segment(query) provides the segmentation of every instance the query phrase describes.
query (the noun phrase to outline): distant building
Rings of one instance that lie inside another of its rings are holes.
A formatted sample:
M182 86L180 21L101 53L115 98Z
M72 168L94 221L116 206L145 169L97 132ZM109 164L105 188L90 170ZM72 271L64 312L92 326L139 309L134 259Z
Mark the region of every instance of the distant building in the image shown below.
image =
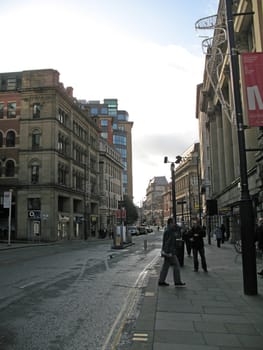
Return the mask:
M163 200L162 196L166 189L167 184L168 184L167 180L165 176L157 176L150 180L146 192L146 198L143 207L143 211L144 219L147 224L156 225L163 225Z
M96 101L90 101L86 103L86 107L89 108L89 112L96 122L99 128L102 137L115 147L115 148L121 155L123 167L123 173L122 177L123 187L123 195L128 195L131 200L133 199L133 188L132 165L132 132L133 122L129 121L129 115L126 111L118 110L118 99L104 99L103 103Z

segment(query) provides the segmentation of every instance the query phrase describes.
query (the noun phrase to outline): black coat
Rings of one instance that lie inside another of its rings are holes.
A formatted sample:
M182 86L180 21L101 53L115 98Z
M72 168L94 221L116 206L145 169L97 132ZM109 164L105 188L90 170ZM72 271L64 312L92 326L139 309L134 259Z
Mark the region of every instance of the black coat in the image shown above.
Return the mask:
M176 255L176 239L178 235L178 231L180 234L180 229L179 227L173 228L167 227L167 228L164 233L163 238L162 247L162 251L167 254Z
M192 248L196 248L196 249L205 247L204 246L203 236L204 238L206 235L206 233L204 229L200 226L194 226L190 229L189 234L190 239L192 246Z

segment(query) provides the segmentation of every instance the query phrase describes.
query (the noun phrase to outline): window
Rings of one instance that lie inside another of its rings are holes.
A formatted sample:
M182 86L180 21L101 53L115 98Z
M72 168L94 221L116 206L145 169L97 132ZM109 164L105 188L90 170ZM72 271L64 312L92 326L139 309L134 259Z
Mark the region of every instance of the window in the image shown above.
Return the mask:
M122 158L125 158L126 160L127 156L127 150L125 149L120 148L116 147L116 150L121 154Z
M35 184L39 182L39 166L34 164L34 165L31 166L31 183Z
M0 103L0 119L3 119L4 115L4 103Z
M108 133L106 132L102 132L101 135L102 138L107 139L108 139Z
M16 102L8 102L7 107L7 117L10 118L15 118L16 116Z
M114 135L113 138L113 144L116 145L126 145L127 143L127 141L126 136Z
M14 147L15 145L15 132L13 131L8 131L6 137L6 147Z
M58 119L61 124L67 125L68 118L68 114L60 108L59 107L58 114Z
M4 146L3 145L3 135L1 131L0 133L0 147Z
M108 126L108 120L106 119L101 119L101 126Z
M65 155L68 154L69 148L69 142L67 138L63 135L59 133L58 135L57 148L59 152L65 154Z
M100 111L101 114L103 115L107 115L108 113L108 109L106 107L102 107Z
M29 198L28 201L28 210L41 210L41 203L40 198Z
M61 185L66 185L67 183L67 178L68 170L67 166L63 165L64 164L59 164L58 169L58 183Z
M39 130L34 130L32 134L32 149L39 149L40 145L40 143L41 135Z
M10 160L8 160L5 165L5 176L8 177L13 177L15 174L15 168L14 161Z
M94 115L92 116L97 115L98 115L98 108L96 107L91 107L90 112L91 110L91 115Z
M33 106L33 118L40 118L40 105L39 103L35 103Z
M7 90L15 90L16 88L16 78L11 78L7 79Z

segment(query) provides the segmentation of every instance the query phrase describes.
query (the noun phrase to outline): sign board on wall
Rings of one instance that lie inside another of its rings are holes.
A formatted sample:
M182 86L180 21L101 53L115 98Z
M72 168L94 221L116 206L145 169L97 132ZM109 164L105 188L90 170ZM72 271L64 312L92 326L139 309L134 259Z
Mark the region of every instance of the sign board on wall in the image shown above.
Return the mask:
M11 200L12 196L11 198L11 193L9 190L8 192L4 192L4 198L3 207L6 208L10 208Z
M245 98L245 104L247 112L249 126L263 126L263 55L262 51L257 53L245 53L241 54L241 63L243 82L243 91Z

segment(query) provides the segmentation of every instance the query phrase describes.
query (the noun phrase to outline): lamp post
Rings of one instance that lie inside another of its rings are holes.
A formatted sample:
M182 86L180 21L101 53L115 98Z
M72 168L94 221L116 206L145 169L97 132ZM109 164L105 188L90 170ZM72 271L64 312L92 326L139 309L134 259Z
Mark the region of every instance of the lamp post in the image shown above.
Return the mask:
M168 157L166 155L164 158L164 163L171 163L170 169L171 171L172 189L172 214L175 224L176 222L176 196L175 179L175 163L173 162L168 161Z
M240 227L241 231L242 253L243 279L243 283L244 293L248 295L257 295L256 256L254 238L254 219L252 202L250 197L248 185L247 164L245 145L245 140L241 96L239 82L239 70L238 53L235 47L234 32L232 5L233 0L225 0L226 16L226 21L228 37L228 46L230 57L231 79L233 94L233 103L235 110L239 151L240 171L240 200L239 204L240 212Z
M202 217L201 202L200 180L200 171L199 162L199 158L197 155L196 159L197 173L198 189L198 202L199 210L198 208L199 218L199 223L201 224Z

